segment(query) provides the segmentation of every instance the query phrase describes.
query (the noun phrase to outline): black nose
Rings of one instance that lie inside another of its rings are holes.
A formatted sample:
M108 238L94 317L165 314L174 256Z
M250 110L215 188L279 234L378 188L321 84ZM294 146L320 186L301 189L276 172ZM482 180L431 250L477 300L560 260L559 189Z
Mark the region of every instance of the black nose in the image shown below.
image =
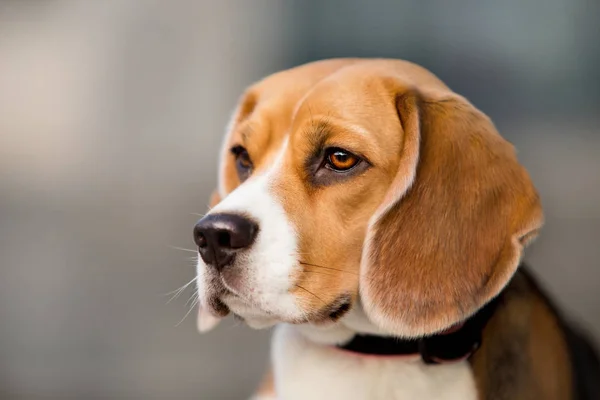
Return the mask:
M194 228L194 240L198 248L199 254L206 263L213 266L219 270L232 263L236 253L252 245L258 232L258 225L251 220L242 216L234 214L213 214L200 219Z

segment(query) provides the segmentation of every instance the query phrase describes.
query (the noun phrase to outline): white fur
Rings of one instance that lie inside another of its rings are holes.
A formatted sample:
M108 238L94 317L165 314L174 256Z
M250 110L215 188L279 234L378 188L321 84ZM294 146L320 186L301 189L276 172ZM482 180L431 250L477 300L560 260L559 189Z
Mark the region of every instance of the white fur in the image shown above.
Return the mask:
M197 326L197 330L201 333L207 332L213 329L220 321L222 319L211 314L207 307L199 303L198 307Z
M293 287L293 274L298 265L296 257L297 249L296 232L288 219L282 206L272 193L272 182L276 177L281 164L281 158L288 144L284 143L277 159L269 170L251 178L225 197L220 203L210 210L209 214L228 213L235 213L248 216L258 223L259 231L254 244L246 251L238 255L234 264L230 267L234 273L239 275L238 284L234 285L227 281L225 272L221 276L223 284L237 297L227 296L221 300L225 302L233 312L243 317L251 327L260 328L272 325L278 320L289 320L303 318L303 311L290 291ZM206 275L215 273L199 258L198 263L198 286L201 302L208 294L205 285Z
M255 396L253 400L306 400L333 399L356 400L360 399L475 400L477 396L471 368L467 362L430 366L423 363L418 356L400 357L370 357L351 354L335 349L334 344L346 342L357 332L386 335L365 314L360 303L356 305L340 322L326 326L280 324L275 330L272 346L272 363L277 394L275 398ZM254 176L231 193L227 195L221 176L219 191L223 200L209 213L243 213L258 222L260 228L256 241L248 251L237 258L235 266L244 277L231 287L224 279L223 284L238 296L222 298L232 311L243 317L250 326L257 328L272 325L281 320L302 318L303 311L289 291L293 285L293 276L296 269L297 235L280 202L273 194L271 186L281 167L281 158L288 146L285 142L274 165L261 175ZM205 285L210 274L215 274L198 258L198 286L201 304L205 303L207 292L211 289ZM414 179L414 170L399 182L392 196L399 196L409 188ZM383 208L371 219L370 226L387 210ZM228 151L226 138L222 156Z
M318 344L304 336L294 325L278 325L273 336L272 355L277 399L294 400L317 400L321 399L368 400L477 400L477 393L474 378L470 367L467 361L440 365L425 365L418 356L396 357L371 357L352 354L338 350L329 345Z
M350 340L356 333L369 334L384 336L389 335L371 322L366 315L359 300L353 306L351 310L338 322L329 324L321 324L317 326L308 324L298 325L295 328L306 338L315 343L329 345L342 344Z

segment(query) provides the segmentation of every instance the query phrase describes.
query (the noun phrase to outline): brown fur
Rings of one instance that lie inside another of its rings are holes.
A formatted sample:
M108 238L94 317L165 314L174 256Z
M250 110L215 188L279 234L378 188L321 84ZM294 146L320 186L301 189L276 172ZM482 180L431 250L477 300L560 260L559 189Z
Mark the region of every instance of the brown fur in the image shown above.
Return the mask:
M523 247L535 236L543 221L538 196L523 168L518 164L513 147L500 136L488 118L425 69L404 61L343 59L313 63L272 75L247 89L232 120L221 167L221 196L225 196L240 184L229 148L239 144L247 148L257 174L271 166L280 152L282 163L273 189L298 233L300 263L293 292L308 315L316 315L342 295L360 296L370 318L380 326L401 336L415 336L440 331L467 317L500 292L515 273ZM568 399L566 350L550 311L527 292L526 284L517 279L510 285L517 294L495 315L486 329L483 347L472 360L482 397L489 400L542 398ZM324 185L315 184L306 173L306 161L317 148L336 145L366 157L373 166L350 179ZM546 345L555 348L557 352L545 352Z
M517 272L509 285L504 291L499 305L483 333L482 346L470 359L479 394L480 400L573 400L572 364L563 333L556 315L522 272ZM275 387L272 368L264 376L257 394L274 395Z
M390 187L391 196L387 196L381 208L390 207L375 224L363 272L368 279L360 283L367 311L377 323L401 335L417 336L439 331L467 318L500 292L510 279L520 260L524 237L534 235L542 221L539 199L525 170L518 164L512 146L498 134L489 119L462 98L447 92L424 94L407 91L401 86L399 103L400 117L405 127L404 134L412 148L404 147L405 156L415 161L416 175L413 184L407 192Z
M564 337L556 316L520 271L502 295L502 301L485 329L481 348L475 353L471 360L481 400L568 400L572 398L571 364Z
M210 200L209 201L209 208L211 208L218 204L221 200L221 198L218 192L216 191L214 191L211 196Z
M238 107L227 148L240 143L247 148L258 172L272 164L286 137L289 141L276 191L298 232L300 260L304 263L298 271L295 293L310 315L344 294L356 296L359 286L368 312L382 326L401 335L412 336L439 331L467 317L502 289L516 268L521 250L520 239L535 232L542 222L538 198L527 175L517 162L512 147L498 135L489 120L464 99L454 94L431 73L409 62L389 60L352 60L318 62L276 74L249 88ZM318 144L341 145L351 151L361 152L375 166L353 179L330 186L316 187L305 174L305 161ZM225 155L222 176L227 193L240 184L231 155ZM372 241L360 270L363 248L371 217L384 207L392 207L371 229ZM407 175L418 174L409 192Z

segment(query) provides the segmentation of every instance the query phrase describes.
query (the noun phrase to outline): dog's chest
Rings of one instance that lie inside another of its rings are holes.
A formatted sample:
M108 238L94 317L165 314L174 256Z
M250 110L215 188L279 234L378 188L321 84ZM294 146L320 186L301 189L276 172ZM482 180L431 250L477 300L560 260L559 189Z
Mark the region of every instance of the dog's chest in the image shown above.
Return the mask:
M290 326L281 326L276 329L273 344L273 365L278 399L295 400L343 399L348 400L368 399L377 400L406 399L429 400L477 400L477 395L473 375L469 364L465 362L440 365L426 365L418 358L387 358L358 356L316 344L307 340Z

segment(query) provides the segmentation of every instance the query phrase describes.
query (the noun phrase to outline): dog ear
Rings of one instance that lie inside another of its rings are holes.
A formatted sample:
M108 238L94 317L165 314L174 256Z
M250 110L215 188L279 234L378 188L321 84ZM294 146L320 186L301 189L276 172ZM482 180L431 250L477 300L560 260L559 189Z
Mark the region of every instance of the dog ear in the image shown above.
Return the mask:
M405 337L416 337L439 332L469 317L497 295L507 284L518 267L524 246L535 236L544 222L540 201L527 173L517 160L513 146L499 135L490 120L462 97L450 94L438 95L434 93L427 95L404 89L395 99L404 141L397 174L383 201L370 221L361 263L360 292L365 311L372 321L388 332Z

